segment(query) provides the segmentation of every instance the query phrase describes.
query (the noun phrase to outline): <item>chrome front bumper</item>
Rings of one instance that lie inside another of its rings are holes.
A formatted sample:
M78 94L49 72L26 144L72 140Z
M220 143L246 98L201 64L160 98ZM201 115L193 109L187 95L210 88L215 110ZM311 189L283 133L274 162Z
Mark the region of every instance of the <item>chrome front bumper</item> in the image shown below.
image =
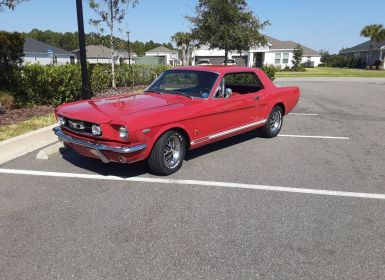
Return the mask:
M55 134L59 139L60 141L67 142L75 144L86 147L93 150L100 151L109 151L121 154L128 154L138 152L143 150L146 148L146 144L142 144L131 146L118 147L95 143L73 137L63 133L62 129L59 127L54 127L53 130Z

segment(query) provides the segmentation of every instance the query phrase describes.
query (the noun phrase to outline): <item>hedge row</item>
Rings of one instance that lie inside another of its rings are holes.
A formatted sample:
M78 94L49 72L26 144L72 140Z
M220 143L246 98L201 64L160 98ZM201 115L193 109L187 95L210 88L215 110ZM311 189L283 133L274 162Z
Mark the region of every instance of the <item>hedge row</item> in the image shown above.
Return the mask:
M14 72L11 84L11 91L15 93L15 103L20 106L31 105L45 105L47 104L56 105L80 99L81 89L81 71L79 65L71 65L69 64L56 66L50 65L28 64ZM115 70L116 84L119 87L136 85L148 85L158 76L170 66L162 65L133 65L131 70L128 65L117 65ZM111 87L111 67L107 64L100 64L98 65L89 65L88 70L91 89L91 93L94 94ZM264 65L262 68L273 81L275 74L279 69L274 66Z
M16 103L20 105L35 105L48 104L55 105L80 99L81 89L81 73L79 65L61 65L57 66L49 65L29 64L15 71L12 81L12 90L15 94ZM118 87L136 85L146 85L150 83L165 70L169 68L168 66L158 65L132 65L132 70L126 65L116 65L116 83ZM92 94L111 87L111 66L107 65L90 65L88 70Z

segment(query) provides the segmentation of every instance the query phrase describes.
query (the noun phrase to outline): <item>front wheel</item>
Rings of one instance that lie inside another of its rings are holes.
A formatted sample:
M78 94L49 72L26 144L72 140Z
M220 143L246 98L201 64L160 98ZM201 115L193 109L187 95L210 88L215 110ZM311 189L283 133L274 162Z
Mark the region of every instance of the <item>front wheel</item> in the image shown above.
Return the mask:
M185 156L186 148L186 139L179 131L171 130L166 132L158 139L153 148L148 160L148 164L151 171L159 175L169 175L177 171L181 168Z
M276 137L279 133L282 127L283 119L283 114L282 110L280 106L275 106L272 110L268 117L267 121L263 127L261 127L261 131L264 137L268 138L272 138Z

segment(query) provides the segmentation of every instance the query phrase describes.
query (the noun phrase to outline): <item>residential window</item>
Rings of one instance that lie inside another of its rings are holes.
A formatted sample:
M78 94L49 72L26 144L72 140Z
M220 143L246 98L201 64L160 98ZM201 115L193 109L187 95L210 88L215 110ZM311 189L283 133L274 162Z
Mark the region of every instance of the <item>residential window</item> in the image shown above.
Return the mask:
M281 53L275 53L275 64L280 64L281 62Z
M283 53L283 59L282 63L284 64L288 64L289 62L289 53Z

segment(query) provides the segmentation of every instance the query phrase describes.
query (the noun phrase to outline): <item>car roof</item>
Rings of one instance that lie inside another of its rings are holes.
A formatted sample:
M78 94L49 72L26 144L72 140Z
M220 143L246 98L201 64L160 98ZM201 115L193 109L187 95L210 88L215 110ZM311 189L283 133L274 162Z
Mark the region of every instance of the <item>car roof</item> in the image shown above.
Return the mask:
M186 70L207 71L219 73L223 74L230 72L240 72L261 71L260 69L242 66L230 65L200 65L198 66L188 66L176 67L172 69L175 70Z

